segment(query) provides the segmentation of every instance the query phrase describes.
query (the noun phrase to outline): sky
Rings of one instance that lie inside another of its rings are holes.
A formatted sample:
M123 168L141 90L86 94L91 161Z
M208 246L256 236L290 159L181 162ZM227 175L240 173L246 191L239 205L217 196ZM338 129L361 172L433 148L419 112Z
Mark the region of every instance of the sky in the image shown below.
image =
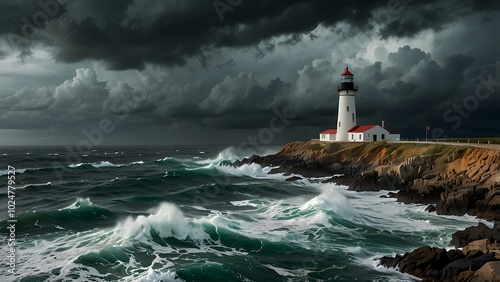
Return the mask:
M149 144L230 144L256 147L318 138L319 132L336 126L338 100L337 85L347 64L360 91L356 95L358 124L380 124L383 119L392 133L400 133L402 138L490 137L500 136L500 0L456 0L432 1L387 0L343 1L320 0L72 0L2 0L0 4L0 145L69 145L87 149L99 145L126 144L144 145Z

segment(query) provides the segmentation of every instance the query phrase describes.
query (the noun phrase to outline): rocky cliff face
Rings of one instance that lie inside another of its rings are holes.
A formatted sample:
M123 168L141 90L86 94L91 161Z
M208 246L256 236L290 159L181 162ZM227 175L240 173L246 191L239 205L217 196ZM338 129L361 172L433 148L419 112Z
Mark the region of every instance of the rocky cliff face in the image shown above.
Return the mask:
M500 150L475 147L448 145L376 142L372 143L331 143L316 141L288 143L277 154L261 157L255 155L236 164L253 163L275 167L270 173L299 174L306 177L317 176L332 176L328 181L349 186L352 191L398 190L388 194L405 203L421 203L430 204L427 209L442 214L462 215L466 213L488 220L500 221ZM483 224L454 233L450 243L463 250L447 250L425 246L408 253L394 257L383 257L379 264L388 267L396 267L400 271L424 278L424 281L500 281L500 225L496 223L493 229ZM293 180L301 177L293 176L288 179Z
M500 220L500 150L485 148L449 145L377 142L371 143L332 143L316 141L292 142L283 147L277 154L260 157L255 155L243 161L239 164L255 162L265 166L275 166L271 173L299 174L307 177L318 176L332 176L329 181L349 186L350 190L360 191L399 190L389 195L405 203L416 203L433 204L430 208L440 214L462 215L466 213L488 220Z

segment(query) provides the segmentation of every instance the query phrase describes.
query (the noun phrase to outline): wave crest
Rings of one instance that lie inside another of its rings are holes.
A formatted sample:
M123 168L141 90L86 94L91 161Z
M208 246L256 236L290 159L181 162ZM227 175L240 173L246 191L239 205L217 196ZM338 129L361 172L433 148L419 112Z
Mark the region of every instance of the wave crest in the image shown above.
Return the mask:
M150 237L152 232L163 238L168 238L173 237L180 240L184 240L188 239L195 240L201 240L210 238L205 232L202 226L186 220L182 211L176 206L170 203L162 203L153 214L146 216L141 215L135 218L129 217L118 225L115 230L115 235L126 238L136 238L144 236Z
M77 168L83 166L91 166L95 168L108 167L120 167L124 165L122 164L114 164L108 161L103 161L99 162L89 163L84 163L72 164L67 167L73 168Z

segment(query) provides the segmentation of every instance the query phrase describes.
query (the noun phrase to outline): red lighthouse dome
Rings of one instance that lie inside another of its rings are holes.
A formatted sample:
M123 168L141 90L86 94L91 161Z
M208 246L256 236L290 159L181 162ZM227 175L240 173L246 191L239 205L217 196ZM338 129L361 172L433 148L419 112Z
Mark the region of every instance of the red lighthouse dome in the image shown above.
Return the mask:
M342 76L349 75L354 75L349 71L348 67L346 67L344 72L341 74Z

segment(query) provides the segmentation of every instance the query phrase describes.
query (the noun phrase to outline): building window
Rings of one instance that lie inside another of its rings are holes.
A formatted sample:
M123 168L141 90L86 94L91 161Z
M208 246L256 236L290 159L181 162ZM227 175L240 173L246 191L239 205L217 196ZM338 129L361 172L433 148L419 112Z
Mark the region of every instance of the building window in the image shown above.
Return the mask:
M381 134L381 139L384 140L385 140L385 134Z
M361 140L362 136L362 134L359 134L359 138L357 139Z
M351 134L351 140L354 140L354 134Z
M353 112L352 114L352 122L356 121L355 120L355 116Z
M347 112L349 112L349 106L347 106Z

